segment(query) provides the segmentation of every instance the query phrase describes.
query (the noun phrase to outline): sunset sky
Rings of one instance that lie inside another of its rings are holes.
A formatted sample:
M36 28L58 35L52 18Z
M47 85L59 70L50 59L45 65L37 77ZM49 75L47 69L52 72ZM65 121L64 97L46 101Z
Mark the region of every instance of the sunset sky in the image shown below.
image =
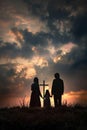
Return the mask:
M42 83L44 79L49 85L48 89L51 91L52 81L56 72L60 73L60 77L64 80L64 87L65 87L64 91L63 100L65 103L66 99L68 103L82 103L87 104L87 7L86 0L0 0L0 107L7 106L13 106L21 103L22 99L26 98L26 102L29 103L31 91L31 85L35 76L39 77L39 83ZM41 94L42 92L42 87L40 86ZM53 105L53 98L51 102Z

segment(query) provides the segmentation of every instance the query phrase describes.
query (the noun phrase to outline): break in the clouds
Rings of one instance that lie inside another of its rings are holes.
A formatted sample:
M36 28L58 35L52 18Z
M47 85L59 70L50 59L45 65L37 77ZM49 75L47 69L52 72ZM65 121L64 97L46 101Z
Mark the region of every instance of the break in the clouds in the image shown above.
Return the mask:
M64 80L65 88L65 93L70 93L71 91L76 92L81 90L81 92L86 90L87 82L86 83L87 71L86 67L87 65L87 43L86 45L87 39L87 13L86 0L77 0L73 1L67 0L1 0L0 3L0 96L7 105L6 100L9 97L13 98L20 97L24 97L25 95L30 96L30 86L34 76L38 76L41 83L44 80L49 83L49 90L51 90L52 81L55 72L59 72L61 76Z

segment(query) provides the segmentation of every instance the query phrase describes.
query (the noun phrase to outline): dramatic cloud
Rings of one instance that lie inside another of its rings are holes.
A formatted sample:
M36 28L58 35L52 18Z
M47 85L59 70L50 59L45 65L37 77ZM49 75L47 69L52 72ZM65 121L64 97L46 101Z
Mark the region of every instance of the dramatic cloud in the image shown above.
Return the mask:
M18 100L17 98L23 98L26 94L28 100L30 97L30 87L33 80L34 76L38 76L40 83L44 80L49 84L49 89L51 93L52 81L54 77L54 73L59 72L62 79L64 79L65 91L65 95L69 100L69 96L66 96L66 94L71 95L71 90L76 95L80 92L86 91L87 81L86 83L87 71L87 42L87 15L86 0L76 0L74 1L66 0L12 0L1 0L0 3L0 98L1 96L0 106L7 105L7 101L10 105L10 99L14 101L14 102ZM82 103L83 102L81 99L86 100L87 97L78 96L78 102L80 98ZM72 100L70 99L71 102L74 101L74 97ZM2 101L6 102L3 105ZM42 93L42 88L40 88L40 89Z

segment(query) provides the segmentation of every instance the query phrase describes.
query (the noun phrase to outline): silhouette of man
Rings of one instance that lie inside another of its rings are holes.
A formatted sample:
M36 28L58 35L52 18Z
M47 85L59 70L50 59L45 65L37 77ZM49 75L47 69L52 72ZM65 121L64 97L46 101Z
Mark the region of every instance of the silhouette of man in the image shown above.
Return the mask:
M55 73L54 75L55 79L53 79L52 86L51 93L54 97L54 103L55 107L61 106L62 96L64 92L64 83L62 79L60 77L59 73Z

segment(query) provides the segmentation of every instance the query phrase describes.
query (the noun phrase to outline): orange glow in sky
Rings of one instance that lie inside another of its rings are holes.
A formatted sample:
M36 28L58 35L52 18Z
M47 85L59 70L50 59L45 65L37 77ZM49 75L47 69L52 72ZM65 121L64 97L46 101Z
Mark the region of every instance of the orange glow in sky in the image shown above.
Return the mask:
M87 105L86 101L87 103L87 90L85 93L82 89L81 91L75 92L64 93L64 95L62 97L62 105L68 105L66 106L70 105L74 105L79 103L80 104L85 105L83 104ZM31 95L31 91L29 94L29 90L28 90L25 95L23 98L23 96L21 97L9 97L8 95L5 101L3 97L3 99L0 97L2 99L2 103L1 106L3 107L7 106L5 107L9 106L8 107L18 106L22 107L23 105L27 107L29 107L30 99ZM54 106L54 101L53 97L54 96L50 97L51 105L53 108ZM43 100L44 99L40 98L41 102L41 107L43 107ZM48 87L45 89L50 89ZM81 97L80 99L79 101L79 97ZM42 94L42 89L41 92Z

